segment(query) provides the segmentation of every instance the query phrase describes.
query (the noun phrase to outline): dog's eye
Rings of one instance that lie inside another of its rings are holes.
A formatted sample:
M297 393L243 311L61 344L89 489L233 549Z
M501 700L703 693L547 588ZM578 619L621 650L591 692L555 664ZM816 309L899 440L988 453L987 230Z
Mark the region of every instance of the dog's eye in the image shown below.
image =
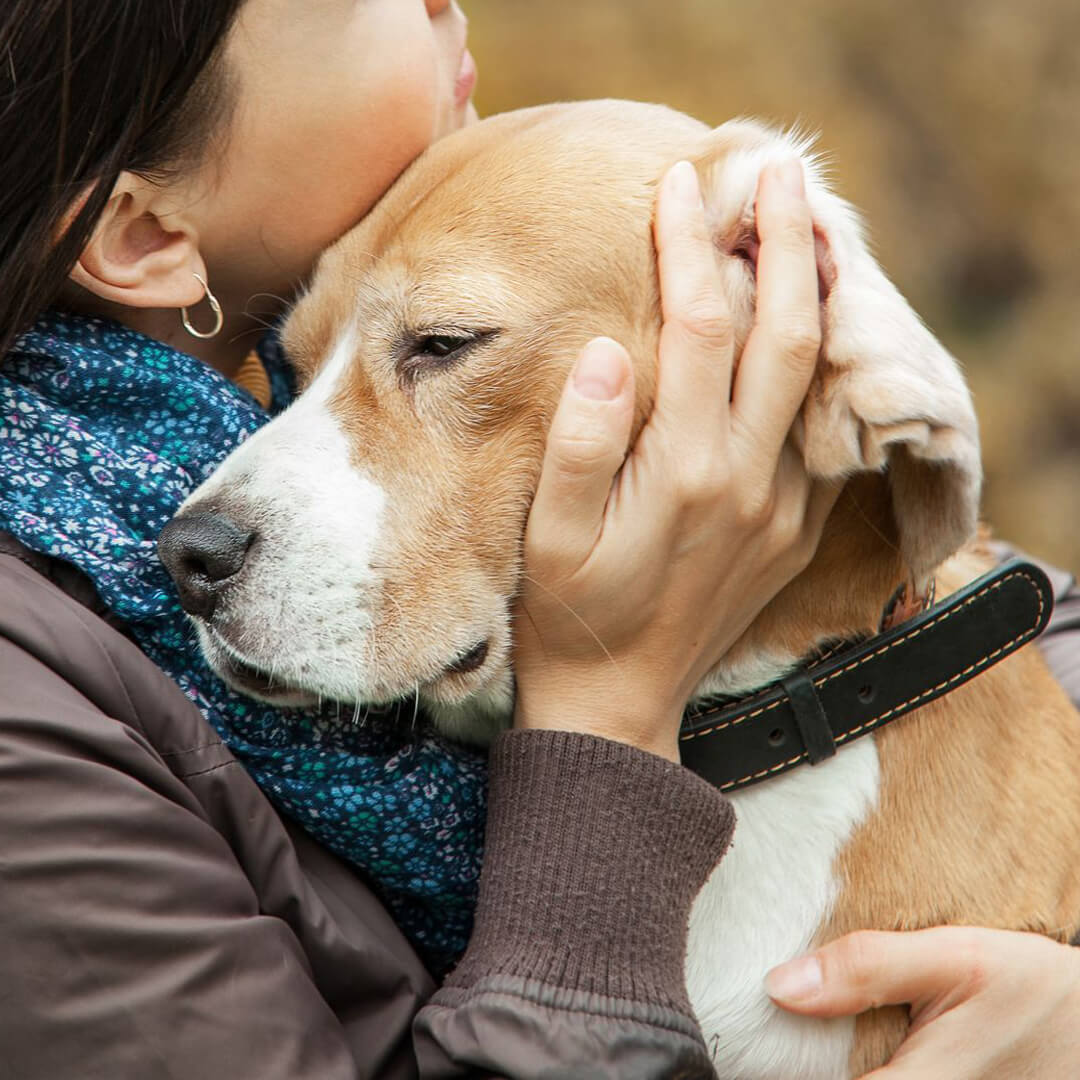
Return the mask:
M422 339L418 344L417 352L441 359L448 358L476 340L474 337L457 337L446 335L434 335Z
M498 331L493 330L463 331L436 333L419 333L402 343L397 362L398 372L403 385L413 384L419 377L445 370L461 361L477 347L497 336Z

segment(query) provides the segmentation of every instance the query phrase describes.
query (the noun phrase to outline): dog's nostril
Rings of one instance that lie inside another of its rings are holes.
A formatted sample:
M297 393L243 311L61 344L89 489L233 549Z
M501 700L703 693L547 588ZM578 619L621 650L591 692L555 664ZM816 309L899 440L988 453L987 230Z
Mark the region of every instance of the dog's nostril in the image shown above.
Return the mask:
M467 674L480 668L488 657L489 647L487 640L478 644L448 667L448 673Z
M177 585L183 607L189 614L208 617L212 614L220 587L241 570L256 534L243 528L222 515L208 512L197 512L180 515L167 525L158 538L158 552L163 563Z

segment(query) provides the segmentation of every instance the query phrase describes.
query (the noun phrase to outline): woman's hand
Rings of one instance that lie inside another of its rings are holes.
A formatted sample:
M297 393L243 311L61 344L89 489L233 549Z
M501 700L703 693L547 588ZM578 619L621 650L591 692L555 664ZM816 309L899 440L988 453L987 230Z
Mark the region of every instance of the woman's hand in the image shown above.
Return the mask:
M655 409L627 458L634 405L633 376L625 349L605 338L590 343L571 375L549 436L547 453L525 540L526 581L516 617L517 727L576 730L630 743L677 761L680 717L696 686L779 590L809 563L838 489L811 483L787 436L808 389L820 349L820 320L813 230L799 163L765 172L758 190L759 253L757 319L734 376L733 337L695 171L687 162L674 167L662 183L656 226L664 314Z
M866 1076L865 1080L1071 1080L1080 1075L1080 951L1033 934L951 927L908 933L860 933L841 938L808 956L772 971L766 985L778 1005L798 1013L826 1017L855 1014L883 1004L911 1004L911 1031L889 1065Z

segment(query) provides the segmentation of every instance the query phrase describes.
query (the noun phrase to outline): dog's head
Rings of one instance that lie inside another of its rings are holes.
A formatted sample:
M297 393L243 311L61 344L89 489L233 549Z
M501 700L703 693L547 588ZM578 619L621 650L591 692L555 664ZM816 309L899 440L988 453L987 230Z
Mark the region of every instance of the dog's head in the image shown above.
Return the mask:
M569 367L587 340L602 333L626 344L636 364L639 424L653 400L660 314L651 224L657 179L679 157L694 159L701 174L720 272L741 347L752 325L755 287L753 199L760 170L771 162L802 155L818 234L824 344L819 368L794 434L814 475L851 478L811 567L772 603L718 667L712 688L744 690L761 681L763 655L783 666L821 640L869 628L888 594L905 578L924 579L974 531L980 478L975 417L959 370L869 257L850 209L825 189L814 162L794 140L743 121L710 130L660 107L605 102L543 108L497 117L436 145L410 169L368 218L324 255L310 289L284 327L284 343L304 389L297 403L238 450L192 498L161 544L214 666L239 688L282 703L314 696L373 703L418 693L450 731L481 738L476 715L506 717L512 701L510 609L519 583L521 540L549 423Z

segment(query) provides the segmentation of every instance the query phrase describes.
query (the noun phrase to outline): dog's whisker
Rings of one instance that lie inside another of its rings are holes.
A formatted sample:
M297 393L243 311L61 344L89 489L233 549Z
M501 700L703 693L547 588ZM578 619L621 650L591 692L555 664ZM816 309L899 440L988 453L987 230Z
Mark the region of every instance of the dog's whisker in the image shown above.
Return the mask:
M844 493L863 521L887 547L898 554L902 554L901 548L879 529L865 512L855 495L851 492L850 487L846 487Z
M370 677L371 672L375 670L377 655L377 648L374 636L373 634L368 634L364 642L364 648L365 656L364 663L366 666L366 674Z
M258 326L239 331L228 339L229 344L234 344L247 336L257 336L261 337L269 328L269 324L262 324Z
M542 646L543 642L542 637L536 623L528 609L527 605L522 600L520 606Z
M258 299L263 298L274 300L278 302L285 307L289 306L290 301L286 298L271 292L266 291L256 293L249 297L247 305ZM243 312L248 315L252 314L249 310L246 304Z
M593 639L614 667L619 668L618 663L599 637L579 614L559 596L540 582L525 573L524 579L539 588L563 607L570 615L574 617Z

